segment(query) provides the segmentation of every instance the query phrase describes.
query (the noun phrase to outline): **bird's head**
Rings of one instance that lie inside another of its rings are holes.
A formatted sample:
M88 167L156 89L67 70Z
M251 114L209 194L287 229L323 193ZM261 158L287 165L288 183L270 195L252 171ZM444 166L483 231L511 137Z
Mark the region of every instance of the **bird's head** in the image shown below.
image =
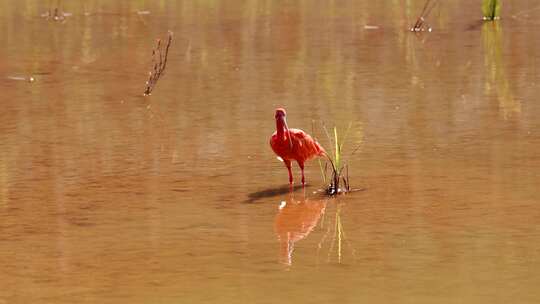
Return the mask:
M278 129L282 129L283 130L288 131L288 129L286 121L286 113L285 109L281 108L277 108L275 111L275 118Z
M275 117L276 121L277 119L283 117L283 119L286 115L286 112L284 108L277 108L275 112Z
M284 108L277 108L275 112L275 116L277 131L278 129L278 134L284 134L282 135L283 137L286 133L288 139L290 148L292 149L292 143L289 129L287 125L286 118L286 112Z

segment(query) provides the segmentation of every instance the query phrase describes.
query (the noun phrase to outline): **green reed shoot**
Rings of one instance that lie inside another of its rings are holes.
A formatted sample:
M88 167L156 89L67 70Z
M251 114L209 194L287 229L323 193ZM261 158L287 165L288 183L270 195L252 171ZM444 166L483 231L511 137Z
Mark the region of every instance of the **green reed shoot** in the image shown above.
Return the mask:
M339 143L339 139L337 133L337 129L338 128L334 127L334 133L335 151L334 156L335 164L336 168L340 168L341 152L341 150L342 142L340 146Z
M485 20L495 20L500 18L501 4L501 0L483 0L482 4L483 18Z

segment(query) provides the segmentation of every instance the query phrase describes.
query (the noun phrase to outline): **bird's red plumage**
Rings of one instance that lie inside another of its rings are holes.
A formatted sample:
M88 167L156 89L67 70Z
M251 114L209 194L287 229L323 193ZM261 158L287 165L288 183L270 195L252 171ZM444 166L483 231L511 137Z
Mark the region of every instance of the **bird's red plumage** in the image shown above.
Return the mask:
M275 153L284 160L295 160L300 163L303 163L308 160L318 156L323 156L325 153L324 149L310 135L299 129L289 129L289 132L285 132L283 137L279 138L276 130L270 140L270 145ZM289 142L289 135L290 133L291 142Z

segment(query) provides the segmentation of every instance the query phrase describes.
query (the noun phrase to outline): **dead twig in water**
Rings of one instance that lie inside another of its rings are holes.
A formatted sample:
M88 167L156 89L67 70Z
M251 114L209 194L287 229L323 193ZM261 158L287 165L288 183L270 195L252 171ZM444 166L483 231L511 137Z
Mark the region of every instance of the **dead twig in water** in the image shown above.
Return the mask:
M152 52L152 71L149 72L149 77L146 83L146 87L144 93L145 96L150 95L160 77L162 76L166 67L168 56L169 49L173 39L173 32L169 31L166 45L164 47L161 39L158 39L155 47Z
M35 78L31 76L27 77L21 76L8 76L7 79L17 81L26 81L31 83L35 81Z
M426 21L427 17L430 13L433 8L437 4L437 0L427 0L419 17L418 17L416 22L410 30L413 32L421 32L426 31L431 32L432 29Z

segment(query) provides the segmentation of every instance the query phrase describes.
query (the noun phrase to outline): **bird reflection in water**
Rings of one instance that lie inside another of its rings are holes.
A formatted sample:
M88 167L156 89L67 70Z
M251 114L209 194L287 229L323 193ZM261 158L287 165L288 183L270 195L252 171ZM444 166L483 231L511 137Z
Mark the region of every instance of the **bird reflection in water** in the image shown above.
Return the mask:
M291 195L287 201L282 201L279 206L279 210L275 218L275 222L274 226L280 245L280 262L290 266L292 263L292 256L295 243L307 237L317 225L322 215L324 214L328 199L320 200L311 200L302 195L302 199L298 200Z

